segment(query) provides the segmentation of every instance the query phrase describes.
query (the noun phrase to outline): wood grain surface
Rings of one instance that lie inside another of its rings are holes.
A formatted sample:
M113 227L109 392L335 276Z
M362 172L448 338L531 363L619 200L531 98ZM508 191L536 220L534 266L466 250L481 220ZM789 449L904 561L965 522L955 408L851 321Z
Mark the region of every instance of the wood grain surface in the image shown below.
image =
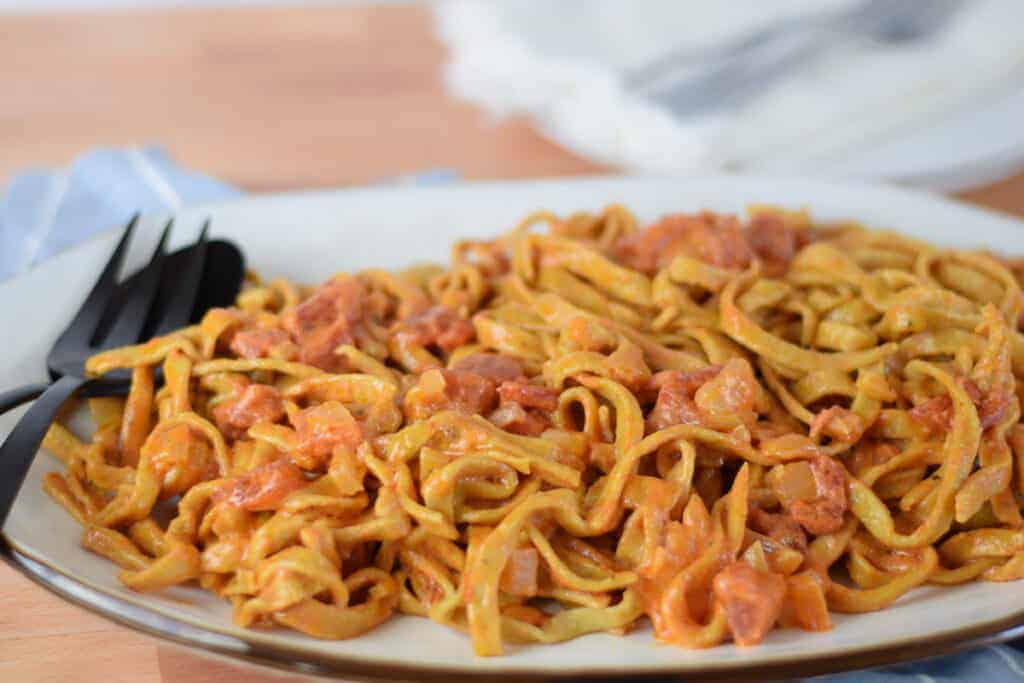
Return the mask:
M163 144L185 166L201 169L255 192L370 182L401 173L448 166L468 178L505 178L602 173L610 171L558 148L520 120L494 122L468 105L448 99L439 78L444 49L432 38L428 13L419 7L377 6L113 13L0 16L0 186L15 171L31 166L64 164L82 151L101 145ZM73 681L80 683L257 683L311 679L211 659L147 638L61 601L0 562L0 682ZM1024 178L1024 174L961 195L969 201L1024 217Z

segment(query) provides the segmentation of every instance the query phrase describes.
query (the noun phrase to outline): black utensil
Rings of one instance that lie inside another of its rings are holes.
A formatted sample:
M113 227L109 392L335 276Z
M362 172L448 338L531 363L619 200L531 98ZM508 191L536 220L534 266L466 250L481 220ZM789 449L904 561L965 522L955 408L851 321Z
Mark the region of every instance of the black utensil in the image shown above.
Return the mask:
M207 267L203 271L197 299L189 317L182 325L198 322L209 308L233 305L244 275L244 259L237 246L230 242L222 240L210 240L207 244ZM176 281L170 274L182 272L191 257L192 245L168 254L164 269L166 282L162 282L153 306L155 320L162 320L168 303L176 295ZM26 385L0 393L0 415L38 397L50 386L51 382L41 382ZM115 371L104 377L105 382L83 387L77 395L88 397L124 395L128 388L128 373L121 371ZM146 339L172 330L171 322L180 319L177 315L166 317L167 324L158 331L154 324L146 324L141 338ZM136 287L142 271L133 274L118 286L118 291L127 292ZM90 347L80 350L79 355L86 357L105 347ZM48 363L50 374L54 381L63 375ZM82 372L80 364L75 372Z
M158 336L188 324L211 307L231 304L241 285L244 274L243 258L237 247L226 241L209 242L207 238L209 223L204 226L197 242L184 249L168 255L165 248L173 223L167 223L151 261L133 276L119 285L116 279L137 222L137 215L126 228L114 252L73 320L60 336L48 355L47 368L54 383L26 386L0 395L0 407L4 410L37 397L37 401L20 420L0 448L0 527L5 519L42 440L54 418L68 398L80 392L86 395L117 395L127 392L129 376L127 372L113 372L98 378L86 378L84 368L87 358L102 350L135 343L151 336Z

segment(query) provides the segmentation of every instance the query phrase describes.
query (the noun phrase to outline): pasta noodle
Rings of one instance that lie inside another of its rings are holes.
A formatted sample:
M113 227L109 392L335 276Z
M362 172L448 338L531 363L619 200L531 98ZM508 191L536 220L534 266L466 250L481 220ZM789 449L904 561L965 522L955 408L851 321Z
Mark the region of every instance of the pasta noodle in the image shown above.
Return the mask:
M649 619L658 640L688 648L760 643L774 627L829 630L832 614L880 610L917 586L1024 577L1024 434L1019 401L1023 368L1021 265L989 254L949 250L850 223L815 224L807 212L754 205L746 218L708 212L668 216L645 228L621 205L597 214L535 213L498 240L455 243L451 266L337 275L317 288L253 278L234 308L213 310L197 325L142 344L100 353L87 363L93 374L128 367L133 378L127 398L89 400L97 430L87 441L54 423L44 444L65 466L44 478L45 490L83 526L82 545L121 567L120 580L135 591L153 591L190 581L226 599L239 626L290 628L320 639L354 638L401 612L468 632L477 655L500 655L506 642L554 643L596 631L622 633Z

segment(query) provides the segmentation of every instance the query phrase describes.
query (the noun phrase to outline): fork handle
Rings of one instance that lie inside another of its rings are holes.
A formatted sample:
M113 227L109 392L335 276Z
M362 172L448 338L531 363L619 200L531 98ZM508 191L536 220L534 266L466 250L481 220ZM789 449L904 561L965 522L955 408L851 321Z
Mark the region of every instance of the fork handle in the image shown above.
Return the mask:
M65 402L78 390L90 381L65 375L49 386L15 426L0 448L0 529L6 519L35 456L52 422Z
M0 394L0 414L3 414L29 401L34 400L43 394L51 384L48 383L38 383L27 385L1 393Z

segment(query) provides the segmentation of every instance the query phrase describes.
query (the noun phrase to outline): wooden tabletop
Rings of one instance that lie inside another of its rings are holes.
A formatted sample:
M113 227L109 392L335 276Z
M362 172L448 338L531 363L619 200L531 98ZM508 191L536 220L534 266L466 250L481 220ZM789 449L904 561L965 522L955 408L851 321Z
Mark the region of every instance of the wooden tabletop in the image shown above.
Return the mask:
M543 138L523 120L495 122L469 105L447 98L439 77L444 51L432 36L428 12L418 7L379 6L290 9L183 10L168 12L0 16L0 186L14 171L36 165L63 165L82 151L102 145L162 144L185 166L204 170L253 192L366 183L402 173L447 166L470 178L506 178L599 173L613 171L573 155ZM21 682L74 680L80 683L220 683L301 680L202 657L139 635L65 603L0 563L0 680ZM961 194L967 200L1024 217L1024 173L993 185Z

